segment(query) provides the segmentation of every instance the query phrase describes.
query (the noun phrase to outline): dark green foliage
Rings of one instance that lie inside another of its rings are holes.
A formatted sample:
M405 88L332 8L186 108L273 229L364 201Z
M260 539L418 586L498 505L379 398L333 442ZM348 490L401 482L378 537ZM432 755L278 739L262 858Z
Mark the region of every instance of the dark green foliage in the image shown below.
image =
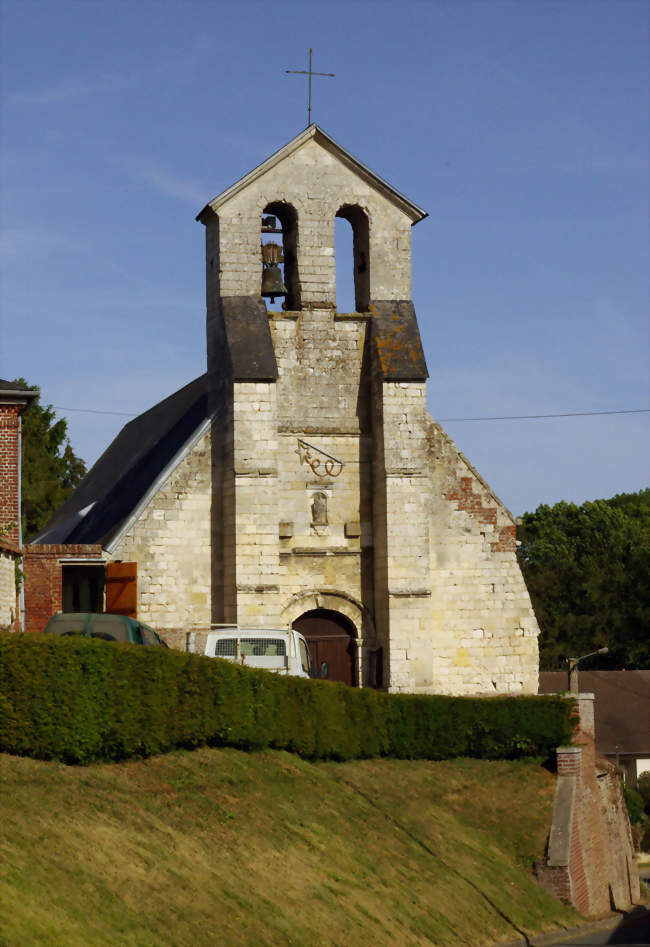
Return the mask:
M624 796L631 824L641 823L644 819L644 802L642 796L635 790L625 785L624 790Z
M643 798L644 806L644 810L647 815L650 815L650 772L644 771L638 778L638 791Z
M518 556L540 627L540 664L543 669L563 669L566 658L585 655L607 645L610 655L591 659L583 668L618 669L650 668L650 489L635 494L621 494L609 500L599 500L579 506L563 502L550 507L542 505L533 513L525 514L517 533L520 541Z
M393 695L328 682L281 676L242 667L221 660L159 648L138 647L81 638L0 634L0 751L74 763L141 756L205 744L254 749L269 747L288 750L309 759L342 760L380 756L437 759L465 756L491 759L530 756L548 757L556 746L570 741L572 701L556 697L529 697L459 698L439 696Z
M639 846L642 852L650 852L650 825L646 825L641 836L641 840Z
M24 538L28 538L40 530L61 506L86 474L85 464L73 451L67 436L67 422L64 418L56 420L53 407L41 405L39 396L22 415L22 529ZM27 385L24 379L15 379L19 384Z

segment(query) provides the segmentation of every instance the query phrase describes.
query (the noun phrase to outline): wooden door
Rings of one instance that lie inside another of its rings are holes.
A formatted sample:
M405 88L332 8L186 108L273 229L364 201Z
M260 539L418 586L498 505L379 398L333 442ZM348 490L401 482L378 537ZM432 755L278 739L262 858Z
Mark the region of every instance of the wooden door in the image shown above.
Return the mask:
M322 609L305 613L293 623L293 627L304 635L309 648L315 676L352 685L356 684L356 646L353 635L354 629L347 619L335 612Z
M106 566L106 613L123 615L132 618L137 618L137 563L131 562L109 562Z

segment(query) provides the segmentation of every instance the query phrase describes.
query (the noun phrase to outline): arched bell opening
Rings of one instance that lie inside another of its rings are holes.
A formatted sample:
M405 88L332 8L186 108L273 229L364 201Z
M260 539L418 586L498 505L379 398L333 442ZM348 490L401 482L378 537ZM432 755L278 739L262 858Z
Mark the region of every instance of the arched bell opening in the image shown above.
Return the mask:
M261 294L274 309L281 305L284 310L297 310L301 309L300 294L300 284L298 270L298 217L294 206L282 201L275 201L266 205L263 212L261 229L262 259L263 268ZM278 303L277 299L284 300Z
M367 214L358 205L342 205L336 214L336 218L348 221L352 229L352 252L354 296L354 312L367 312L370 304L370 272L369 249L369 222ZM339 259L339 243L345 245L345 234L340 226L336 224L337 258L337 309L342 312L347 310L342 308L345 297L347 279L343 275L342 264L349 253L344 251L344 259ZM339 302L339 281L342 276L341 295L341 306Z
M355 687L357 681L357 648L355 627L350 620L338 612L325 609L314 609L304 613L293 622L293 628L300 632L306 639L309 649L315 676L321 678L341 682Z

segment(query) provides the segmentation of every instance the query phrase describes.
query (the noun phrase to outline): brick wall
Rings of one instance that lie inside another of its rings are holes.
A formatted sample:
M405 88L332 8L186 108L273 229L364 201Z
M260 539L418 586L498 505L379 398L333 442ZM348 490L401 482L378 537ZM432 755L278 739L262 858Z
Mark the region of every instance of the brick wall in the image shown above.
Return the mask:
M624 910L641 900L630 826L623 795L620 771L610 763L595 759L593 695L581 694L578 701L578 719L573 746L557 748L557 781L552 823L546 857L537 867L538 880L549 893L570 903L585 915L598 916L608 913L611 909Z
M1 404L0 409L0 528L4 537L17 544L20 540L19 519L19 487L18 478L20 465L18 453L19 447L20 413L24 406L23 404Z
M79 559L97 559L103 556L101 545L59 544L29 544L24 547L23 565L25 597L25 631L34 633L43 632L49 618L62 610L62 561L68 558Z

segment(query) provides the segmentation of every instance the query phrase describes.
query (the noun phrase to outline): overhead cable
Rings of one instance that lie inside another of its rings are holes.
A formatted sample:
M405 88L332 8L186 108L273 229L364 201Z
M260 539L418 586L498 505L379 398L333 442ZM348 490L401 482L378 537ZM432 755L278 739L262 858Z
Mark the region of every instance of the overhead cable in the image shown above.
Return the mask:
M456 417L436 418L437 421L446 423L455 422L471 422L544 419L614 415L650 413L650 408L643 409L632 409L558 413L502 416ZM60 411L108 415L135 418L138 414L106 410L56 406L50 406L55 410Z

